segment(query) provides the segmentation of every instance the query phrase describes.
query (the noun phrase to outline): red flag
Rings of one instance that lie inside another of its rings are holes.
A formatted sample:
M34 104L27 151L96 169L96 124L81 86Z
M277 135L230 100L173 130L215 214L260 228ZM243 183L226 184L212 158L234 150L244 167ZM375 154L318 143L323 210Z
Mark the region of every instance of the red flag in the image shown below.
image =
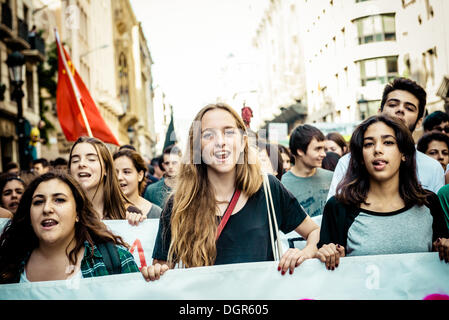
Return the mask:
M101 115L87 88L75 68L68 54L64 48L60 43L58 34L55 30L58 53L58 78L56 98L57 110L58 118L62 129L68 141L75 141L81 136L93 136L107 143L119 145L118 141L112 133ZM63 51L65 59L61 54Z

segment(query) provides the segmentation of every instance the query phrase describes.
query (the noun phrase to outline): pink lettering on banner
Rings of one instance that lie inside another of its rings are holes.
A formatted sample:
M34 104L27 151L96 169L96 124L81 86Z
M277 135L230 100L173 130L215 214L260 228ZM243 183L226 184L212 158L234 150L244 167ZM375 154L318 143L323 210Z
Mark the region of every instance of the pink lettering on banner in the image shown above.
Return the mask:
M423 298L423 300L449 300L449 295L443 294L430 294Z
M140 264L139 271L142 267L147 266L143 248L139 239L136 239L130 249L130 253L133 254L135 248L137 247L138 254L139 256Z

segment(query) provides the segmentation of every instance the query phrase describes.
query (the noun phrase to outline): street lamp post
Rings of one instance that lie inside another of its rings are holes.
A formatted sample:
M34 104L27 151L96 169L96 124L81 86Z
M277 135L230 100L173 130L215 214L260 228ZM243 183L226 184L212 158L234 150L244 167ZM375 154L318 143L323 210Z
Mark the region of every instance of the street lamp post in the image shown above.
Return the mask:
M360 99L357 101L357 105L358 103L361 119L362 120L364 120L366 118L366 114L368 110L368 101L366 100L365 99L363 95L362 95Z
M10 82L14 87L11 98L16 101L17 105L17 112L16 125L18 134L19 150L19 161L21 170L27 170L29 167L29 163L25 151L26 147L25 126L25 120L23 116L23 111L22 100L24 96L22 89L23 82L22 78L23 74L23 66L25 63L25 56L18 51L15 51L9 55L6 62L8 66L10 75Z

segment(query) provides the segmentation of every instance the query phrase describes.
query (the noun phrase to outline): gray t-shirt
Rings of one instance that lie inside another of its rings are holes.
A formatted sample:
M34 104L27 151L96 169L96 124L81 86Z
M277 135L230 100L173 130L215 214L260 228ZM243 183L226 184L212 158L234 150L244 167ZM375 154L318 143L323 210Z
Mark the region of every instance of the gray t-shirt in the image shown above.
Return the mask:
M427 252L432 250L432 242L439 238L449 238L449 232L444 221L444 214L438 197L431 191L427 196L427 204L421 206L410 204L399 210L391 212L376 212L362 209L357 206L343 203L337 200L335 196L331 197L326 203L323 213L320 230L320 240L317 248L330 243L338 244L344 247L348 256L407 253L418 252Z
M404 208L395 212L381 213L360 209L360 212L354 220L348 231L346 254L348 256L353 256L383 254L393 254L420 252L428 252L432 250L433 221L433 217L428 206L415 206L408 208Z
M148 219L152 218L156 218L159 219L161 215L162 210L158 205L154 204L152 204L151 208L148 213L147 216Z
M327 200L327 196L332 179L333 173L332 171L326 170L318 167L315 175L308 177L299 177L295 175L290 171L286 172L281 179L282 184L294 195L300 204L308 214L311 217L321 215Z

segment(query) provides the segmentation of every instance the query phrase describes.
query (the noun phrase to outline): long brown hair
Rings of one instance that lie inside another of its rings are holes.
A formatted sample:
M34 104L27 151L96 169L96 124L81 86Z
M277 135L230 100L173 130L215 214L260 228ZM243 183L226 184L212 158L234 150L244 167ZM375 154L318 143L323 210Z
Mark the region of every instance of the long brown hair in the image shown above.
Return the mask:
M137 172L138 173L143 172L143 176L142 180L138 183L138 188L139 196L144 191L147 183L146 180L146 176L147 168L145 164L145 162L139 153L133 150L129 149L123 149L118 151L113 154L113 159L115 160L121 157L126 157L131 160Z
M80 137L73 145L70 151L68 166L69 173L71 173L72 154L76 145L82 143L89 143L94 147L100 160L101 166L101 180L98 185L94 195L94 198L99 188L100 184L103 184L104 198L104 213L103 217L106 219L126 219L126 206L129 202L129 201L120 188L117 176L113 159L106 145L99 139L92 137Z
M411 132L401 121L386 115L376 115L367 119L358 126L353 133L350 142L351 156L347 172L342 181L338 184L336 192L336 199L346 204L358 207L363 203L367 205L366 200L370 185L370 177L368 172L364 163L363 152L364 135L370 125L378 122L382 122L394 130L399 151L404 155L406 161L401 161L399 172L399 193L406 206L427 204L427 198L428 192L422 188L418 181L416 173L416 151L413 138Z
M330 140L336 143L342 150L342 156L349 152L348 147L348 145L345 140L343 136L338 132L331 132L326 135L326 140Z
M9 283L17 281L19 276L20 265L27 257L31 252L39 246L39 241L35 233L31 224L30 210L32 201L32 196L39 185L43 182L55 179L59 180L69 186L75 200L76 206L76 210L79 220L75 225L75 234L73 240L76 246L69 252L65 251L71 264L76 265L77 261L77 254L84 245L84 241L88 241L92 249L89 257L93 257L93 248L94 244L109 242L129 247L120 236L114 235L101 220L79 184L72 176L62 172L51 171L35 178L26 189L20 202L16 213L8 223L0 237L0 283Z
M222 103L210 104L199 111L192 124L189 131L188 145L177 178L177 183L173 192L173 206L171 220L171 242L168 257L169 263L181 263L186 267L192 267L213 265L216 257L216 244L215 239L217 227L217 221L216 217L217 203L214 191L208 179L207 166L201 159L201 128L200 123L205 113L211 110L219 109L229 112L235 120L238 129L246 135L246 129L244 123L238 114L229 106ZM249 197L257 192L263 183L259 163L253 149L249 147L247 139L245 141L244 151L236 166L236 175L235 186Z

